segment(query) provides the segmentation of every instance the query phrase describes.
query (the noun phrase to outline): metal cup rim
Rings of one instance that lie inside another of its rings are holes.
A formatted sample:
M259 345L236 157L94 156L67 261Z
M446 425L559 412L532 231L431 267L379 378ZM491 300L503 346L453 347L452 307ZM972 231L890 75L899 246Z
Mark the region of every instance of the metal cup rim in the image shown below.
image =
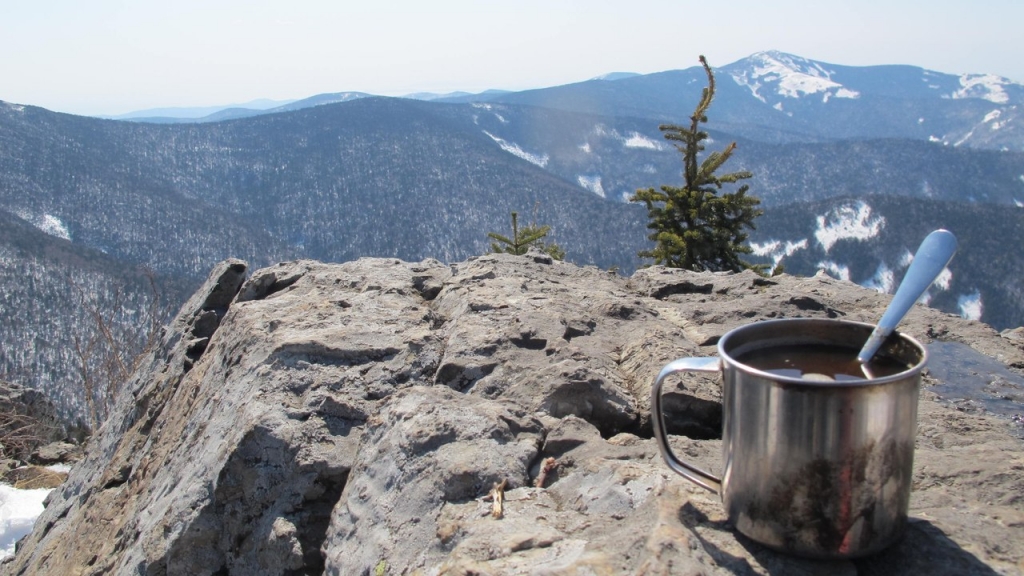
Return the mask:
M733 369L787 386L802 387L812 389L861 388L881 385L904 380L909 377L914 377L922 372L928 361L928 350L919 340L897 330L886 340L898 339L904 341L918 350L921 358L912 366L896 374L871 379L827 382L821 382L790 376L781 375L760 370L738 361L727 349L732 340L751 330L767 330L775 326L801 324L821 326L834 325L841 325L865 330L865 340L874 328L873 324L848 320L816 318L785 318L766 320L745 324L729 331L720 338L717 344L717 352L723 363ZM851 347L855 351L860 348L859 344Z

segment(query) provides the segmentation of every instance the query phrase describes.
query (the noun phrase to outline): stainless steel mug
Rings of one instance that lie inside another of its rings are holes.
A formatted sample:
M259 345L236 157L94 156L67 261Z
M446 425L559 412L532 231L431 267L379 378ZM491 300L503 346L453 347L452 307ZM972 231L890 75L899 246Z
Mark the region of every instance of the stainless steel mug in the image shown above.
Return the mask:
M740 363L736 359L750 351L786 345L823 345L850 348L853 357L872 331L873 325L825 319L783 319L748 324L726 333L717 344L718 357L679 359L663 367L652 387L652 423L664 459L672 470L720 496L732 525L748 538L779 551L814 558L851 558L875 553L898 539L905 527L911 487L920 374L927 360L926 349L914 339L896 332L888 338L879 353L907 365L907 370L891 376L847 382L823 382L773 374ZM669 447L662 405L662 386L667 376L683 372L721 372L723 380L722 478L717 477L678 458Z

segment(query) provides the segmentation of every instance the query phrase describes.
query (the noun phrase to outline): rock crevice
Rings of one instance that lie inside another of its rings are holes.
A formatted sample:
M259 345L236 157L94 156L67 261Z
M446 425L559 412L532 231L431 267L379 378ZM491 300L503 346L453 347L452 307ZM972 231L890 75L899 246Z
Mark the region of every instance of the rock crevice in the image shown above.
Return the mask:
M679 357L712 355L720 335L739 325L770 318L809 316L874 321L889 297L825 277L764 279L754 274L700 274L653 267L627 277L541 258L488 255L453 265L372 258L334 265L302 260L258 270L246 281L244 262L223 262L177 316L122 393L113 411L13 559L2 567L4 574L459 574L628 573L785 574L820 573L823 565L774 553L735 536L716 497L674 475L664 466L650 433L649 395L652 379L666 362ZM874 558L828 564L833 573L1007 574L1024 572L1024 512L1024 442L1013 420L958 410L929 390L937 380L929 376L922 394L910 525L906 539ZM665 401L674 450L705 469L720 472L721 390L714 374L669 384ZM918 305L901 327L927 343L937 339L960 342L1019 373L1024 361L1024 340ZM504 481L502 518L495 518L489 494Z

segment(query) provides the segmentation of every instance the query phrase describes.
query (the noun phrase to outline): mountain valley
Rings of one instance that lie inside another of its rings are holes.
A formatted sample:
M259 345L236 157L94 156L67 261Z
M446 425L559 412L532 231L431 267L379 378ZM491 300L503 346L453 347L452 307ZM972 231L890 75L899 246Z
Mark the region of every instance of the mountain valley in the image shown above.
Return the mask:
M425 100L377 97L359 93L327 94L260 111L220 111L206 118L161 123L88 118L0 101L0 256L4 260L0 378L51 391L65 411L83 416L81 357L74 354L75 338L86 342L96 316L78 303L76 285L129 335L142 339L157 294L163 297L158 317L166 319L217 262L233 256L247 261L253 270L279 261L306 258L338 263L366 256L454 262L487 252L489 231L508 233L510 212L552 228L551 239L566 250L569 261L630 274L643 264L635 254L647 246L644 210L625 201L637 189L681 182L679 153L660 136L658 123L686 121L703 85L700 68L645 75L626 75L527 92L498 92ZM1024 86L984 75L946 76L910 66L849 68L778 53L763 53L716 69L719 91L709 113L710 152L736 140L738 148L725 170L751 170L750 193L761 198L765 213L750 236L757 262L780 263L789 274L812 275L819 271L891 293L918 242L933 228L947 227L959 236L962 246L942 283L932 291L929 305L1008 329L1024 324L1024 295L1016 280L1024 276L1024 258L1010 250L1024 241L1024 129L1019 122Z

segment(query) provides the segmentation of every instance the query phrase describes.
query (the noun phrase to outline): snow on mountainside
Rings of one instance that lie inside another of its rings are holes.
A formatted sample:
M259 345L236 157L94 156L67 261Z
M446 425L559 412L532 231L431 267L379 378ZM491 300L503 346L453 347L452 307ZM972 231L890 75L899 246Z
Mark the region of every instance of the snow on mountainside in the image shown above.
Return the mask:
M982 301L982 297L979 291L976 290L970 294L962 295L958 297L958 307L963 317L975 320L981 320L983 315L984 309Z
M40 108L0 102L0 219L7 210L20 238L47 243L60 241L128 263L144 264L167 276L191 277L229 255L257 264L300 257L339 261L366 255L456 261L486 250L486 231L505 229L509 211L537 209L573 262L633 270L647 234L642 206L623 204L637 189L680 183L680 155L658 130L659 124L686 122L705 82L702 67L599 80L547 89L446 101L367 97L362 93L327 94L293 103L294 113L259 112L261 117L183 126L157 126L52 113ZM932 304L1006 328L1024 324L1024 259L1007 253L1006 246L1024 243L1020 217L1024 198L1024 86L985 74L951 75L909 66L840 66L767 51L715 69L719 90L709 114L708 152L739 142L726 171L750 170L750 193L760 198L766 212L751 235L758 256L795 274L828 273L887 291L908 266L906 256L933 227L946 226L964 240L964 253ZM39 365L40 343L49 340L42 372L54 379L70 372L61 355L72 347L55 336L75 334L66 324L36 327L41 339L5 320L10 341L24 342L12 364L24 375ZM42 321L68 317L52 303L70 300L55 288ZM16 261L0 244L0 261L52 264L46 251ZM38 282L17 293L22 302L40 302ZM14 285L26 274L9 266L0 268ZM54 268L46 286L58 286L66 271ZM33 319L25 305L2 307ZM218 119L254 111L236 110L217 115Z
M1024 203L1024 156L1018 153L971 150L969 146L937 146L930 142L887 139L841 139L811 143L761 142L717 131L715 119L717 99L710 113L708 151L719 150L731 141L738 141L739 148L725 169L751 171L750 189L766 206L802 200L816 200L838 194L891 194L945 200L975 201L1013 206ZM501 103L477 103L468 108L448 107L445 113L464 122L468 116L474 132L484 135L494 147L531 163L602 198L626 203L637 189L679 182L681 165L679 152L664 138L655 121L639 118L621 118L574 113L537 106L524 106ZM1003 121L1007 114L990 114L984 127L974 132L993 131L986 125ZM813 107L828 108L836 102L824 103L816 98ZM772 114L778 114L773 109L757 103ZM726 79L734 91L740 88Z
M940 275L922 299L922 303L1003 329L1024 325L1024 292L1017 281L1024 272L1024 262L1016 258L1002 256L1006 245L1017 245L1024 241L1019 209L979 204L922 199L911 202L891 196L868 196L859 198L839 198L767 208L751 235L751 262L780 266L788 273L807 276L821 273L884 293L893 293L913 259L913 253L927 234L936 228L945 228L957 235L961 252Z
M763 102L769 103L768 98L770 93L789 98L797 98L808 95L821 94L822 101L827 102L831 97L844 98L858 98L860 93L832 80L832 71L826 69L820 63L775 51L756 53L747 59L744 67L732 66L729 74L736 83L749 89L752 95Z
M796 240L769 240L761 242L752 242L753 255L770 261L776 267L799 251L816 247L822 257L816 262L815 269L841 280L855 282L864 287L888 294L893 293L898 285L897 274L903 275L913 259L913 255L906 246L893 261L882 260L873 263L841 263L830 257L830 251L839 243L847 244L851 241L864 244L878 240L887 223L886 217L874 211L866 200L842 202L817 217L813 235L817 243L810 245L807 238ZM982 308L982 297L976 289L969 294L959 294L958 308L962 316L979 321ZM931 288L920 299L926 304L939 292L950 291L954 274L946 267Z
M540 155L531 153L524 150L517 144L513 142L509 142L485 130L484 133L497 143L501 149L513 155L529 162L542 168L546 166L550 157L546 154Z
M43 232L49 235L66 240L71 240L70 232L66 224L59 218L51 214L34 215L22 210L14 212L17 216L30 223Z
M768 143L825 142L840 140L906 139L974 149L1024 151L1024 85L988 73L948 74L910 65L849 66L818 61L777 51L766 51L726 64L711 62L718 81L709 127L737 137ZM597 116L649 120L652 126L687 119L705 84L704 71L699 65L687 68L620 78L614 81L596 79L565 85L458 101L531 106ZM620 196L605 186L609 198ZM526 149L527 141L516 141Z
M720 83L712 116L716 127L735 136L766 142L820 141L873 138L907 138L952 146L999 150L1024 151L1024 119L1020 118L1024 103L1024 85L986 73L947 74L909 65L849 66L827 63L773 50L758 53L729 64L713 66ZM448 103L496 103L521 104L610 117L651 119L658 123L687 117L704 81L702 68L696 66L650 74L615 72L572 84L518 92L488 91L477 94L458 92L447 94L413 93L405 98ZM322 94L269 109L230 108L199 118L132 118L148 122L210 122L283 112L371 96L361 92ZM508 150L530 150L530 143L511 139L493 129L490 133L508 142ZM544 152L532 152L539 159ZM618 190L608 197L620 197Z
M980 98L998 104L1005 104L1009 102L1009 97L1006 91L1006 87L1013 84L1009 79L989 74L965 74L959 77L962 88L954 92L951 97L955 99L966 98Z
M863 95L884 96L907 96L921 98L963 100L967 99L982 100L1001 105L1019 103L1024 92L1024 85L993 74L975 73L956 75L937 72L913 66L875 66L855 67L826 63L776 51L767 51L758 53L720 68L737 84L746 87L756 99L771 104L774 97L795 98L820 95L820 101L824 103L833 98L857 99Z
M758 53L721 68L721 72L759 101L812 129L842 137L846 129L864 130L859 125L869 126L872 118L883 121L877 128L900 129L897 133L886 136L921 138L944 145L1007 150L1024 150L1019 108L1024 102L1024 85L993 74L974 73L957 75L941 73L912 66L879 66L853 67L820 62L776 51ZM837 100L864 100L855 107L847 106L835 118L827 105ZM855 133L844 136L861 136Z
M881 216L872 216L872 209L866 202L861 201L853 203L840 205L826 214L817 217L817 227L814 234L815 238L827 255L834 244L841 240L851 239L863 241L877 237L880 230L885 226L886 220Z

